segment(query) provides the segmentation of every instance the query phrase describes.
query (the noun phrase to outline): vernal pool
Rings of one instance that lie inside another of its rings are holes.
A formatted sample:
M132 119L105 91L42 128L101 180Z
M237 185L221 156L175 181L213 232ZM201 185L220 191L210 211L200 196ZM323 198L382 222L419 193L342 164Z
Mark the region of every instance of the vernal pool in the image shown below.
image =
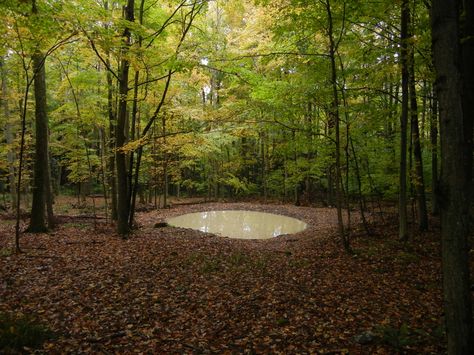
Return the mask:
M281 215L253 211L239 210L221 210L219 211L210 211L187 214L168 219L167 222L170 226L192 229L215 234L232 238L247 239L268 239L279 235L296 233L306 229L307 224L297 219Z

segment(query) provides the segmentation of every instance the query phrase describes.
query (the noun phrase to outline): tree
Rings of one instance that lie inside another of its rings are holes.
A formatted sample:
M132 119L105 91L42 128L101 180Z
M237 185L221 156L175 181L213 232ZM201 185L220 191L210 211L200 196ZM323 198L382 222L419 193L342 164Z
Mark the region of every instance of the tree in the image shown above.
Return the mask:
M14 162L15 162L14 142L13 125L11 121L9 103L7 70L6 70L3 57L0 57L1 90L2 94L1 101L1 108L3 112L5 121L4 124L4 132L7 148L8 180L11 198L11 210L14 212L17 204L15 176Z
M408 32L407 36L409 41L407 62L408 66L408 80L410 108L411 141L415 167L414 165L412 176L412 184L414 185L416 197L419 222L419 228L422 232L428 228L428 216L426 204L425 189L422 155L419 126L417 96L415 76L415 46L413 37L414 35L414 22L411 18L411 10L410 5L407 4L408 8L407 12L408 22Z
M116 132L116 151L115 155L117 172L117 213L117 230L120 235L124 236L129 233L129 218L130 204L128 190L129 185L128 180L128 175L126 163L126 153L123 149L126 143L126 133L127 107L129 86L128 81L129 76L130 60L128 54L130 50L131 42L131 36L130 23L134 21L134 0L128 0L126 7L124 9L124 20L129 22L124 29L122 36L123 41L121 51L122 59L120 65L120 70L118 78L119 82L119 99Z
M402 241L406 241L408 238L407 203L407 127L409 111L409 77L408 64L409 56L408 49L410 13L409 2L408 0L403 0L401 7L401 23L400 42L402 82L401 84L402 90L402 110L400 118L400 155L399 188L399 237Z
M47 231L47 226L54 228L54 219L52 205L52 196L50 176L48 138L48 122L46 98L46 75L45 66L46 56L41 52L39 48L36 48L32 57L32 67L34 74L35 125L35 152L34 169L33 200L31 210L30 224L28 228L28 232L38 233ZM35 0L32 1L32 16L38 16L38 11ZM47 214L47 225L45 218Z
M472 5L463 8L464 13L459 12L459 0L434 0L432 6L432 30L434 61L436 72L436 89L439 102L439 114L441 134L441 175L440 184L442 243L443 288L448 345L448 354L459 355L474 353L474 342L469 267L469 246L468 239L470 231L470 192L472 161L472 123L473 119L472 104L464 100L471 98L468 87L472 88L472 69L466 73L466 68L471 65L474 59L472 55L472 33L467 32L471 37L461 38L460 15L472 20ZM470 42L469 47L461 44L464 39ZM462 76L466 74L467 84L463 84ZM472 22L465 29L472 28Z
M50 189L46 186L50 186L50 182L48 168L49 161L48 154L48 124L46 108L46 86L44 61L45 57L39 53L35 53L32 59L33 65L33 69L35 73L34 82L35 114L35 135L36 139L35 144L34 172L33 195L33 202L32 202L30 223L28 231L34 233L39 233L47 231L46 214L46 204L49 197Z
M340 150L341 150L340 135L340 119L339 96L337 82L338 79L336 61L336 56L338 49L340 39L345 28L341 29L339 40L335 39L333 16L330 1L326 0L325 4L328 22L327 33L329 44L329 57L331 65L331 81L333 96L331 103L330 116L331 124L334 124L335 128L335 161L336 177L335 181L336 185L336 201L338 220L339 233L345 250L350 252L350 246L348 238L344 229L344 223L342 217L342 180ZM343 19L343 25L345 20Z

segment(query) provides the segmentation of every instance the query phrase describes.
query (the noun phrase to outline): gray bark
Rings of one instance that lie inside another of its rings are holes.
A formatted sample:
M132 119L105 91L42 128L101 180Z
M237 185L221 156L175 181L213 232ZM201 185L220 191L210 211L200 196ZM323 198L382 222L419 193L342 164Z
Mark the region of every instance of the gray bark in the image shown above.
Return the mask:
M14 165L16 158L13 149L14 138L13 129L12 125L10 121L10 111L8 103L8 87L7 80L6 71L4 67L4 62L2 57L0 57L0 67L2 83L2 96L1 100L2 104L2 108L5 120L5 139L8 146L10 147L7 153L8 169L8 176L9 188L11 199L11 209L14 210L17 204L16 201L17 197L16 193L15 170Z

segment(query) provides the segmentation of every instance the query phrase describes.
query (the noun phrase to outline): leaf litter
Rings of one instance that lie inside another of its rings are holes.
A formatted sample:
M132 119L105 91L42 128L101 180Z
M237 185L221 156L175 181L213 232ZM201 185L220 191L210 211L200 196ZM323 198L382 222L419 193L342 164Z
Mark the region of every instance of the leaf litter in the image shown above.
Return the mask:
M395 224L373 222L374 236L369 237L354 230L352 242L355 253L350 255L344 253L336 233L335 209L242 203L209 203L138 213L139 228L126 240L119 238L112 227L102 221L95 229L91 221L61 224L50 234L23 234L21 241L25 253L18 255L0 254L0 313L32 315L58 335L45 342L39 352L60 353L253 353L349 353L353 354L438 353L445 351L442 318L440 251L437 229L415 237L405 247L397 242ZM265 240L239 240L173 227L153 228L155 224L171 216L203 210L244 208L288 215L305 221L310 226L304 232ZM0 249L11 248L13 233L11 223L0 226ZM361 343L356 340L367 332L377 336Z

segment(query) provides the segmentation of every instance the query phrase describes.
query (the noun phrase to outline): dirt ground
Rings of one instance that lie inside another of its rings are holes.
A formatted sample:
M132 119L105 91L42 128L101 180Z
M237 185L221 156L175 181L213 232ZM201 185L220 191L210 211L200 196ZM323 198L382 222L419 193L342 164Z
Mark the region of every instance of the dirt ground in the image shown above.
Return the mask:
M383 221L374 216L372 224L373 235L369 236L353 221L351 242L355 254L345 254L336 232L336 214L334 209L272 204L232 203L175 204L169 209L140 212L137 216L139 228L126 240L119 238L112 227L101 218L94 226L91 218L61 216L59 227L47 234L23 234L20 240L24 253L15 256L9 252L13 242L14 222L4 217L0 222L0 312L30 315L56 333L38 352L57 353L193 353L197 354L248 353L325 353L340 354L443 353L445 340L442 325L440 250L436 225L429 233L414 236L408 244L402 246L397 239L396 221L387 216ZM298 218L308 223L308 228L300 233L263 240L238 240L172 227L154 228L155 224L169 217L190 212L216 209L245 209L276 213Z

